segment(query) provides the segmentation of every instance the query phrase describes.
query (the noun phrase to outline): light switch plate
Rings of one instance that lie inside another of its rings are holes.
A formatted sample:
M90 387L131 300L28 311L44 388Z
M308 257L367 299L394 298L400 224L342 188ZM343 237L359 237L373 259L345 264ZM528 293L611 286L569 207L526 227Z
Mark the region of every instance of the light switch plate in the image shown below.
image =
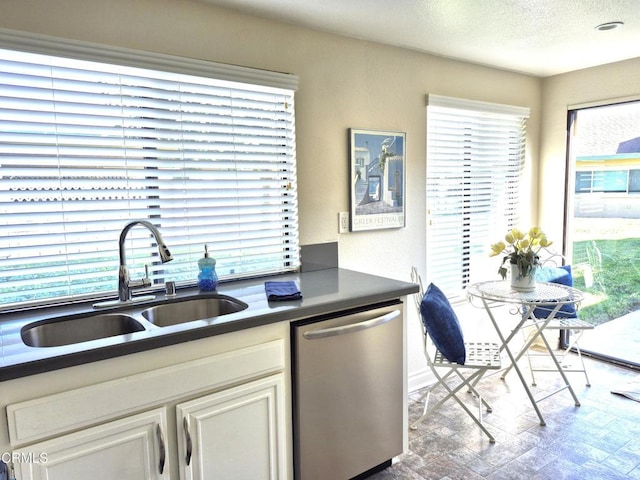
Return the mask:
M347 212L339 212L339 230L338 228L339 233L345 233L349 231L349 213Z

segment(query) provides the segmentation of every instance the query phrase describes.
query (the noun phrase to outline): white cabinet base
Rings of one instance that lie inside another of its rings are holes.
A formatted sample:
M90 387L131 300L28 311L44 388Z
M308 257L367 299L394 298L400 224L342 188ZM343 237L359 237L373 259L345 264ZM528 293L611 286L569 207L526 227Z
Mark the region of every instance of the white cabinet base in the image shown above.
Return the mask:
M285 413L290 406L284 373L287 366L284 339L278 339L159 369L8 405L7 412L10 440L15 452L25 455L45 453L46 462L14 462L18 480L137 480L178 479L288 480L290 467L289 434ZM187 466L183 419L185 417L192 436L192 458ZM159 471L164 443L164 469ZM178 429L172 426L177 415Z

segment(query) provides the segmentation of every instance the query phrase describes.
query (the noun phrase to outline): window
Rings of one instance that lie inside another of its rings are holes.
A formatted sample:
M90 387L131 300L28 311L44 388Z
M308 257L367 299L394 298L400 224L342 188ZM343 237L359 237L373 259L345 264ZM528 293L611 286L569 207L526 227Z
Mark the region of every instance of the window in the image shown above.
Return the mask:
M640 170L636 169L631 169L627 170L582 170L576 171L576 181L575 194L586 193L632 193L640 191Z
M640 169L631 169L629 172L629 193L636 193L640 192Z
M483 273L491 243L497 242L508 229L519 226L520 181L525 159L525 124L529 109L470 101L428 94L427 108L427 277L449 295L459 294L468 284L472 275Z
M197 264L207 243L221 280L293 270L299 266L295 142L294 95L296 79L285 75L152 54L61 44L59 50L82 54L80 59L9 50L0 50L0 219L0 308L60 299L90 298L115 294L117 287L119 233L128 221L145 219L157 226L174 258L171 263L160 264L150 231L136 226L127 234L127 261L133 278L144 275L145 264L154 285L170 280L195 283L198 271ZM124 63L86 61L93 54L101 59L110 56ZM43 48L50 50L57 43L48 39ZM137 62L154 68L135 68Z
M569 107L567 113L567 135L566 182L568 190L565 206L565 233L564 244L567 261L572 264L575 287L584 291L590 300L580 307L580 318L597 327L587 342L589 353L594 357L637 368L640 364L632 341L638 326L624 320L638 318L640 311L640 200L640 100L628 98L620 101L599 102ZM615 328L597 326L605 322L615 323ZM571 339L563 337L563 342Z

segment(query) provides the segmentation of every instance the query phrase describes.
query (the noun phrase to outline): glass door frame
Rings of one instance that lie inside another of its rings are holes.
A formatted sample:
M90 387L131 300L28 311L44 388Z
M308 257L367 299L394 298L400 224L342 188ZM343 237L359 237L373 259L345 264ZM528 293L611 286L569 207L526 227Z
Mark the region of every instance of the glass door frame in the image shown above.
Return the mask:
M626 99L612 100L596 104L569 106L567 112L565 175L564 187L565 191L562 255L568 263L573 263L573 242L569 242L569 235L571 231L575 207L576 158L573 151L572 139L575 133L574 129L579 111L589 108L595 108L627 103L636 103L640 106L640 98ZM640 364L630 360L615 357L599 352L581 348L581 354L636 370L640 370ZM560 330L559 343L560 348L565 349L570 345L570 338L571 332L567 330ZM571 350L575 351L575 347Z

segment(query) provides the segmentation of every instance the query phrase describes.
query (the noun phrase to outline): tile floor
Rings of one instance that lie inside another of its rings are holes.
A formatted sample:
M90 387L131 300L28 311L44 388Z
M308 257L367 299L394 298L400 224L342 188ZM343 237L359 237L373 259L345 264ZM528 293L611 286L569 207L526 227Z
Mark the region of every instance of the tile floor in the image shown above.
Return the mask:
M577 408L566 390L539 403L548 425L541 426L515 373L511 372L503 382L497 375L483 379L479 387L493 408L493 412L485 415L484 423L497 440L492 445L456 403L447 403L414 431L410 430L409 451L396 463L387 469L372 476L368 480L425 480L429 479L464 480L488 479L503 480L516 479L537 480L546 479L561 480L565 479L588 480L640 479L640 403L609 392L615 386L638 380L640 373L591 359L586 360L592 387L586 387L583 373L569 373L569 378L582 404ZM542 394L545 389L553 389L556 374L537 373L538 387L534 388L534 393ZM416 403L420 393L414 393L410 400L410 421L419 418L423 405Z

